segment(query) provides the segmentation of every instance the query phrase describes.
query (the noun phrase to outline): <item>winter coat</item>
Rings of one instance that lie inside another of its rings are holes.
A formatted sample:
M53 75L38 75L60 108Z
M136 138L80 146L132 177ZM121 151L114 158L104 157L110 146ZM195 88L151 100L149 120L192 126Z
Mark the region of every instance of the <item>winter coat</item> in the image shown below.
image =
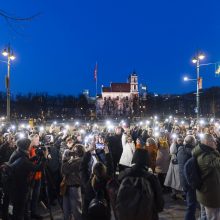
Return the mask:
M47 166L49 169L51 173L55 173L59 171L61 166L60 159L60 154L59 150L56 146L53 145L49 146L50 148L49 152L51 156L51 158L49 161L48 159Z
M21 158L19 162L14 168L14 176L13 181L14 179L12 190L12 195L17 195L15 196L21 195L23 195L22 196L28 192L29 184L30 186L30 174L40 170L42 170L43 167L46 161L46 160L44 157L38 164L34 164L34 163L30 161L28 154L19 150L16 150L11 156L9 161L9 165L10 164L14 163L17 159Z
M173 189L180 191L182 191L182 189L180 181L179 164L177 163L179 162L175 163L172 161L177 161L177 151L177 147L175 143L173 143L170 148L171 159L169 167L165 180L164 185L172 188Z
M117 166L120 160L123 149L122 144L122 136L120 135L116 135L116 134L113 136L109 137L109 149L112 157L113 163L114 171L116 171Z
M15 150L15 148L8 145L10 144L7 142L3 144L0 146L0 164L5 163L3 162L8 162L10 158L10 157Z
M120 160L119 164L129 167L131 166L133 155L135 150L135 146L133 142L129 143L127 143L123 146L123 150Z
M92 174L92 169L94 165L93 163L93 154L92 156L91 152L86 152L83 157L82 160L80 167L80 174L82 185L85 188L89 181ZM105 156L107 169L107 175L110 176L113 174L113 170L112 159L110 154L106 154ZM97 161L100 161L97 155L94 155L96 157Z
M147 152L148 150L149 158L149 167L153 170L151 171L155 172L156 162L158 147L155 145L149 145L151 146L146 146Z
M167 173L170 161L169 148L165 142L164 145L163 145L158 148L156 161L156 165L155 172L158 173L163 173L163 174Z
M106 154L106 159L107 163L106 166L107 170L107 174L106 177L96 182L96 183L93 189L92 184L92 177L93 177L92 173L89 173L88 170L90 162L92 156L90 152L86 152L84 155L81 165L80 170L82 182L84 187L83 188L84 193L83 200L83 214L85 219L88 220L94 220L89 217L88 210L90 202L95 198L96 193L101 194L99 193L104 194L104 198L106 199L109 209L108 215L106 219L94 219L97 220L110 220L111 216L110 200L107 191L106 186L112 175L113 171L111 156L110 154Z
M110 220L111 218L111 210L110 201L106 187L107 183L109 179L107 177L102 179L98 182L96 184L93 189L92 182L92 178L90 178L89 182L86 184L85 191L83 199L83 209L82 207L84 217L86 220ZM104 219L103 218L101 219L95 218L97 219L92 219L89 215L88 210L90 202L95 198L96 194L101 194L99 193L103 194L103 195L107 202L108 208L108 214L106 218Z
M152 211L152 215L154 216L153 220L155 220L159 219L158 216L158 212L160 212L162 211L164 206L164 202L163 198L162 189L159 182L157 177L153 174L148 172L144 167L136 165L133 166L133 167L125 169L125 170L120 173L119 178L118 178L120 182L126 177L143 177L147 176L152 188L152 190L154 193L154 208ZM144 217L143 218L144 220Z
M193 151L192 154L196 157L200 171L202 180L202 184L201 189L196 192L197 196L197 200L203 205L210 208L220 208L220 157L220 153L216 150L215 150L208 146L204 145L200 144L202 145L196 147Z
M179 147L177 154L177 158L179 167L179 171L180 181L182 187L184 191L188 191L188 190L190 186L188 185L184 175L184 166L187 161L192 157L192 153L191 152L193 148L193 146L187 144L184 146Z
M82 158L77 157L72 160L69 158L63 162L61 169L62 174L65 176L67 186L79 186L81 185L80 174L80 167L82 159ZM69 149L64 152L64 154L68 154Z

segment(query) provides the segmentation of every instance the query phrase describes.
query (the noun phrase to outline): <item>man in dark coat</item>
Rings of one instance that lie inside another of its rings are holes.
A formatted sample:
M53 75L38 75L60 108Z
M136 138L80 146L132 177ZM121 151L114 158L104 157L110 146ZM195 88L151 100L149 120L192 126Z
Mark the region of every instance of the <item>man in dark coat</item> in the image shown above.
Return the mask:
M122 132L121 127L116 127L115 130L115 135L111 136L108 140L109 144L108 146L109 146L110 153L112 157L113 163L113 169L114 173L115 173L119 162L123 151L122 142Z
M11 191L11 195L13 207L13 220L23 220L24 218L28 218L28 212L26 209L28 200L30 181L29 183L30 175L30 174L42 169L46 160L46 159L48 152L44 151L44 155L41 159L38 164L36 164L32 163L29 159L29 153L31 141L29 139L25 138L17 141L17 145L18 149L13 153L9 161L9 162L13 167L13 181Z
M196 196L196 190L191 188L188 184L185 178L184 173L184 166L188 160L192 157L192 153L191 153L196 144L196 141L194 137L195 136L189 135L185 137L184 142L184 146L180 146L177 153L177 158L179 166L180 182L183 189L186 195L187 208L186 211L185 216L185 220L193 220L197 219L195 217L197 201Z
M148 204L152 204L152 207L151 207L149 212L147 213L148 217L140 213L143 211L141 208L134 210L131 209L129 210L123 205L127 202L124 203L124 199L126 199L126 198L122 196L120 198L120 195L121 185L119 189L116 207L119 219L125 219L123 213L127 213L129 212L129 217L134 219L151 220L159 220L158 213L162 211L164 206L164 202L163 198L162 189L158 179L156 176L149 172L147 167L149 163L149 159L147 151L143 149L137 149L134 154L133 159L133 166L130 168L128 168L121 172L118 178L122 185L124 183L122 182L126 177L131 178L136 178L135 181L141 180L139 183L142 182L142 184L147 183L143 181L141 181L144 179L149 182L151 190L153 193L152 197L153 195L152 202L148 200L146 204L141 204L139 199L137 203L137 198L133 198L134 200L129 201L129 203L134 203L135 205L133 207L145 205L143 206L147 208ZM131 198L130 197L129 192L126 193L128 193L127 198ZM131 195L133 196L135 197L135 195ZM148 195L146 195L146 199ZM127 187L126 185L125 188Z

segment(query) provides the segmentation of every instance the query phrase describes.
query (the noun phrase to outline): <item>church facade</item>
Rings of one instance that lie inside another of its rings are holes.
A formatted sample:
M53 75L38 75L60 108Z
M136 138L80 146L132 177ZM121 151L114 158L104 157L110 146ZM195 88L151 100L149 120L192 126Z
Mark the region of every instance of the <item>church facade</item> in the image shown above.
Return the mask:
M138 81L138 77L136 73L133 73L129 75L128 80L126 83L111 83L109 87L102 87L102 92L101 97L96 100L96 113L97 117L119 117L124 116L128 117L132 115L134 111L135 105L137 105L139 93L138 88L139 88Z

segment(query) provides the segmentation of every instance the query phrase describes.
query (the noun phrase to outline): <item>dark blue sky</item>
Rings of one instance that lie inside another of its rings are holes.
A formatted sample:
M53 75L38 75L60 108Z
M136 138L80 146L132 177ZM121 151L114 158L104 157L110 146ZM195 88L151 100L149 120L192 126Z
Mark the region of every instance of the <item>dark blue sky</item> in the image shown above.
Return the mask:
M41 92L46 91L52 94L62 93L67 94L78 94L85 88L89 88L94 95L95 91L95 83L93 77L93 71L96 61L98 62L98 78L99 87L103 84L107 86L111 82L121 82L126 81L128 74L134 70L139 74L139 82L146 83L150 91L160 93L181 93L194 90L196 84L183 82L182 78L187 72L189 76L195 77L195 69L190 60L196 51L200 49L206 53L206 62L220 61L220 1L193 0L132 0L92 0L8 0L0 2L0 8L17 16L26 16L41 12L41 16L29 22L8 25L3 18L0 18L0 48L10 41L16 54L17 58L13 65L11 75L11 88L13 93ZM210 67L203 67L201 71L204 81L204 87L209 87L215 85L220 85L220 78L215 78L214 69ZM5 90L4 77L6 70L6 66L0 62L0 90Z

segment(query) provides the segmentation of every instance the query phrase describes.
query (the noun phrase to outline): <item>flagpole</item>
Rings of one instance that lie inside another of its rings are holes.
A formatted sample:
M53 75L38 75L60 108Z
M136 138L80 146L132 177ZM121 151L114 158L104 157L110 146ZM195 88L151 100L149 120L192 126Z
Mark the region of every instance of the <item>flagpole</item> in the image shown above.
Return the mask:
M96 99L97 97L97 77L96 79Z
M95 69L96 75L95 73L96 81L96 97L97 99L98 86L98 70L97 61L96 63Z

